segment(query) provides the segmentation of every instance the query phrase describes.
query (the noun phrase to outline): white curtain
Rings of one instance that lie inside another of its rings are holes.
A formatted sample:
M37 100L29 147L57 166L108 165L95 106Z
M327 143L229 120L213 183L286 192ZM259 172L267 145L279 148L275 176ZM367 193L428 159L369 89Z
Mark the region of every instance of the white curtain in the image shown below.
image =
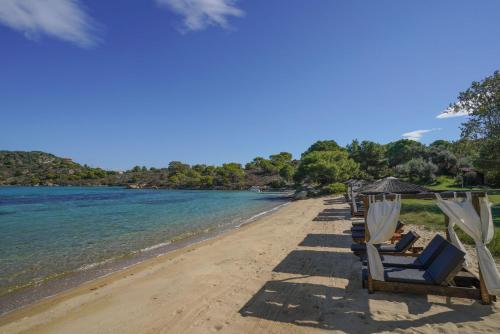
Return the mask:
M382 243L390 240L394 233L399 217L401 206L401 195L396 195L395 201L387 201L384 196L383 201L376 202L372 196L370 196L370 203L367 218L367 224L370 235L370 238L367 243L367 254L370 273L373 279L381 281L384 281L384 268L379 254L377 248L373 245Z
M491 240L494 234L494 229L490 203L487 196L479 198L480 210L480 216L476 211L472 203L472 196L470 192L466 192L466 200L462 201L454 200L443 200L441 196L436 192L437 204L442 211L449 217L450 221L458 226L474 240L476 247L480 269L487 289L490 294L495 295L500 294L500 276L494 260L490 252L486 246Z
M454 221L450 218L448 223L447 232L448 230L448 235L452 244L454 245L466 254L465 259L465 266L468 267L470 266L470 258L468 253L464 246L458 237L455 231L454 226L456 225L455 221ZM454 200L457 202L461 201L457 198L457 195L455 191L454 194ZM438 205L439 207L439 202Z

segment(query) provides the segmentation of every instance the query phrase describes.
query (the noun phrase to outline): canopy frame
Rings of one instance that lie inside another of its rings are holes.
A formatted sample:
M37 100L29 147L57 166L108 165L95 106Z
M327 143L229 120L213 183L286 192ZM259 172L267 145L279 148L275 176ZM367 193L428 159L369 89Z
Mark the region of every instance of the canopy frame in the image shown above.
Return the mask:
M492 303L492 301L496 300L496 296L488 294L479 263L478 266L480 289L480 297L483 304L488 305ZM436 200L435 192L428 192L430 193L406 194L400 194L401 199L411 199L432 200ZM483 191L478 191L474 192L471 192L473 206L476 212L480 215L480 209L479 198L484 197L488 194ZM375 285L380 285L381 290L385 290L385 282L379 282L375 283L370 273L369 266L368 267L368 273L367 286L369 294L375 292ZM369 195L362 195L365 211L364 210L365 228L365 243L370 237L366 220L369 208ZM466 198L466 191L461 191L451 192L445 191L447 192L439 192L443 199L448 199L456 197L459 198ZM384 198L388 200L393 200L396 198L396 194L378 194L374 195L376 200L383 200ZM446 228L446 237L449 242L451 240L448 231L449 217L443 213L444 217L444 221ZM440 286L440 289L436 289L436 291L442 291L447 290ZM424 288L421 292L425 292Z

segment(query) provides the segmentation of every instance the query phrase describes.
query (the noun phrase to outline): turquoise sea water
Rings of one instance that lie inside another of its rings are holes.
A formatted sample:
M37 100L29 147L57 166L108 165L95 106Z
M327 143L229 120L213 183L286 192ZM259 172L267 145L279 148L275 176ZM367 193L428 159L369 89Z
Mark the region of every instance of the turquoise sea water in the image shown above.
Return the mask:
M285 199L277 196L248 192L160 190L131 190L119 188L49 187L0 187L0 297L19 288L33 286L50 279L85 270L122 258L146 253L176 240L237 226L258 214L284 203Z

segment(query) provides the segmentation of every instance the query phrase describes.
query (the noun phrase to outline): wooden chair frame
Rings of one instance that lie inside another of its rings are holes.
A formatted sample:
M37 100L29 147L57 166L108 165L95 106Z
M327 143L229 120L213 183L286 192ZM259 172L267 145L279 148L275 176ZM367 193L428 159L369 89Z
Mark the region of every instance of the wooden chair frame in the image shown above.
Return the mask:
M489 294L485 285L480 266L478 266L479 272L479 289L450 286L441 286L422 284L378 281L373 279L368 266L368 275L367 286L369 293L373 293L377 291L404 292L410 293L439 295L475 299L480 299L483 304L490 305L492 301L496 301L496 296ZM435 200L435 193L421 193L419 194L401 194L401 199L412 199ZM369 206L369 199L368 195L363 195L365 226L365 241L369 240L370 236L366 222ZM480 214L479 198L486 196L486 192L472 192L472 203L477 213ZM442 192L441 197L447 199L455 197L453 192ZM386 194L385 198L389 200L394 200L397 194ZM458 197L466 197L466 191L455 192ZM450 220L443 212L445 225L448 226ZM375 199L383 200L383 195L375 195ZM446 231L447 240L450 241L448 231Z

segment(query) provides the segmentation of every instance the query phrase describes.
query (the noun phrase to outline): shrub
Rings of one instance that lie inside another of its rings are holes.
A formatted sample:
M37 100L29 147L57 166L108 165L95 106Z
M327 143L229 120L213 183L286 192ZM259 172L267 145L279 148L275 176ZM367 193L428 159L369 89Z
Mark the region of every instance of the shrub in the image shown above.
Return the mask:
M346 185L342 183L333 183L328 186L329 191L333 194L338 194L345 193L347 190Z
M341 183L333 183L323 188L322 189L320 193L322 195L338 194L345 193L347 189L345 184Z

